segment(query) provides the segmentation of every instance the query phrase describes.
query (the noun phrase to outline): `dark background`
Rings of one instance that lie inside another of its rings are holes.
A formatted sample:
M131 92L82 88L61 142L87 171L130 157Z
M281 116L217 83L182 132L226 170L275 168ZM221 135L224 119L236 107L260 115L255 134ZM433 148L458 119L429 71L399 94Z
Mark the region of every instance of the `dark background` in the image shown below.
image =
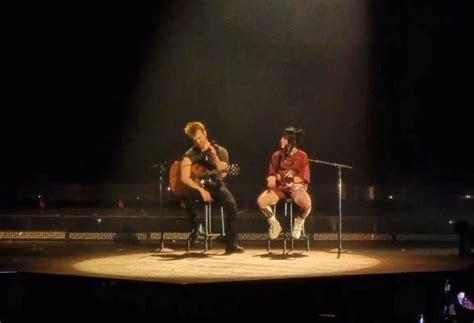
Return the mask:
M229 149L232 162L240 164L241 176L229 180L238 192L253 199L263 187L269 157L276 148L282 129L289 125L304 128L305 136L301 146L311 158L352 165L354 169L343 174L346 182L362 190L370 184L385 191L402 187L408 190L432 189L454 195L473 192L474 180L470 110L471 98L472 49L468 45L472 21L466 2L333 0L303 1L159 1L152 7L29 7L8 11L8 34L4 42L8 86L3 101L1 189L3 201L14 201L19 188L35 185L68 184L148 184L157 182L156 169L149 169L152 164L177 159L191 144L182 132L185 122L199 119L207 125L210 137ZM336 170L328 166L311 164L313 187L336 186Z

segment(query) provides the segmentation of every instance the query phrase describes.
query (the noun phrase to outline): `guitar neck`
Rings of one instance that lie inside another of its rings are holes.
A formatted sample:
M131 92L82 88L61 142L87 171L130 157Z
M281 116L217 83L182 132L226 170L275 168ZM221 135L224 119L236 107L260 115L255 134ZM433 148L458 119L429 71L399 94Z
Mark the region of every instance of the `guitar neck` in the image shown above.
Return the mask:
M226 170L211 170L213 171L209 171L202 173L196 174L192 174L191 177L194 178L198 178L210 176L221 173L226 172Z

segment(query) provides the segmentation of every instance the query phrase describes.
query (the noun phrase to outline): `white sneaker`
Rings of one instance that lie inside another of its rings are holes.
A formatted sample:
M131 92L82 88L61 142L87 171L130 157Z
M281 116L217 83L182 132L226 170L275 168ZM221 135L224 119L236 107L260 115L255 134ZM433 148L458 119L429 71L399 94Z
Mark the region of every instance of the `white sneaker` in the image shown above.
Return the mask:
M297 216L294 221L294 223L292 231L292 237L295 239L299 239L301 236L302 230L304 225L305 219L303 219L298 216Z
M270 218L269 220L268 218L269 226L269 238L272 240L277 238L281 232L282 230L282 228L279 222L276 218Z

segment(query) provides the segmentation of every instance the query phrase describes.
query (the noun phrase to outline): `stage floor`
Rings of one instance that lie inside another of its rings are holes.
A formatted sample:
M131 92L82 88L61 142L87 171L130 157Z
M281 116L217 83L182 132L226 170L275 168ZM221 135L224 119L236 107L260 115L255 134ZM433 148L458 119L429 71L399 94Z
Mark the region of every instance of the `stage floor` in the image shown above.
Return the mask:
M457 257L458 249L451 245L415 244L387 244L353 243L344 245L350 253L342 253L338 259L336 253L332 253L335 244L321 244L307 252L303 249L303 242L296 251L283 255L279 242L273 242L271 253L267 252L265 245L242 245L247 249L244 254L225 255L222 246L217 244L205 254L202 249L194 248L187 254L183 243L165 244L165 248L159 252L156 244L145 243L103 242L11 242L5 241L0 243L0 271L4 271L41 273L122 279L184 284L216 282L242 281L356 275L421 272L454 271L469 269L474 264L474 260Z

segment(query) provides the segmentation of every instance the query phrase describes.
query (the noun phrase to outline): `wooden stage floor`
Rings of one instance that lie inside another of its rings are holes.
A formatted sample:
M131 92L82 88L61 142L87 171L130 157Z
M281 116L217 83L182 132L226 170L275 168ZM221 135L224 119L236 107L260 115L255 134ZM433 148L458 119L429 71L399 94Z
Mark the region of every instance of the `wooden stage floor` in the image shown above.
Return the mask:
M50 242L26 241L2 241L0 248L0 322L29 322L35 320L54 322L82 322L97 321L134 322L171 317L173 322L214 321L233 318L238 321L286 321L307 318L313 322L361 322L365 323L396 322L417 322L420 314L424 315L426 322L445 322L445 307L449 306L454 288L474 288L473 270L474 258L459 258L456 246L444 243L397 243L353 242L343 244L351 253L342 253L340 258L327 251L335 248L334 243L320 243L312 246L310 252L298 250L284 256L276 241L271 253L267 253L265 243L241 242L247 251L243 254L224 255L223 246L215 244L214 248L206 253L196 248L186 255L184 242L166 243L163 252L157 252L158 243L97 241L83 242L62 241ZM446 282L453 282L452 292L446 293ZM57 310L61 307L66 316Z
M165 244L166 248L159 252L156 243L96 242L43 242L33 241L11 242L5 241L0 243L0 270L4 272L8 271L109 278L183 284L218 282L245 281L337 276L448 271L457 271L472 268L474 259L457 257L457 247L451 245L419 243L415 244L387 244L353 243L343 245L351 252L342 254L338 260L336 253L328 252L335 244L320 244L307 252L301 247L284 256L278 243L274 243L271 252L267 252L265 245L247 245L243 242L246 252L242 254L225 255L222 246L215 244L213 248L205 253L200 249L193 249L187 254L182 243Z

